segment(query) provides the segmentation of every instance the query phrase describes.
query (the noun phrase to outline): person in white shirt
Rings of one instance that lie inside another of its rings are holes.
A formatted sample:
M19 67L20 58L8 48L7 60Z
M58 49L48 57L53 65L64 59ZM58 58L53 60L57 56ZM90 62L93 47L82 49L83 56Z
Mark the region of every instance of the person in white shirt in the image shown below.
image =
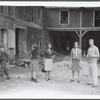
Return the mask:
M97 62L99 58L99 50L94 44L94 40L93 39L89 39L89 43L90 47L89 47L87 55L88 59L88 66L89 70L88 68L89 72L89 81L87 85L93 85L93 87L99 86L98 85L98 78L97 80L98 73Z

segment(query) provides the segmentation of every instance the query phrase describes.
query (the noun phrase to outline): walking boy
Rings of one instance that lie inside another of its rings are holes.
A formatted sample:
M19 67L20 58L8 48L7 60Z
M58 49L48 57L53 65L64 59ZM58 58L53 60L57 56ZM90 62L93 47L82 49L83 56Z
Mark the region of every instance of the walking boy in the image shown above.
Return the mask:
M31 64L30 62L31 70L31 81L38 83L36 82L38 82L36 78L36 74L38 70L38 49L37 44L33 44L35 45L32 45L31 58Z
M9 58L9 56L6 52L4 46L1 46L0 51L1 51L0 54L0 63L1 65L0 70L0 74L3 81L4 73L7 77L7 79L11 79L10 78L8 71L6 67L6 63L8 62Z

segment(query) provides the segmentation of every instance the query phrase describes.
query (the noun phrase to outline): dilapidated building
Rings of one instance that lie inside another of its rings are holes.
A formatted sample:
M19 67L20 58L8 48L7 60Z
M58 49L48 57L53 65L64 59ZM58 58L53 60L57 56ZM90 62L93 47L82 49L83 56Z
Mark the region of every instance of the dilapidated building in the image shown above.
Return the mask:
M40 40L39 42L42 32L43 22L42 17L43 19L42 14L41 10L42 11L41 7L23 7L17 6L19 7L11 6L0 6L0 45L4 45L6 49L10 55L11 58L16 58L14 57L23 58L27 58L29 54L31 47L34 42L38 44L39 46L40 42ZM41 17L40 15L41 13Z
M51 7L46 7L45 10L45 21L44 27L47 32L55 50L59 52L66 52L66 50L68 50L70 51L73 46L74 41L79 41L80 45L80 48L82 48L83 52L86 51L87 51L89 44L88 46L88 41L91 37L92 38L95 40L95 44L100 48L100 16L100 8L88 8L80 7L76 8L70 7L72 8L57 7L59 8Z
M4 45L12 58L16 56L16 57L23 58L28 58L29 54L31 50L31 47L33 43L37 43L39 47L39 50L45 49L48 42L52 43L53 49L59 53L64 53L65 55L67 51L69 53L71 49L73 46L74 41L79 41L80 45L80 48L82 48L83 52L88 50L88 41L91 37L92 38L95 40L95 45L96 45L100 48L100 8L98 7L48 7L44 6L46 7L24 6L0 6L0 45Z

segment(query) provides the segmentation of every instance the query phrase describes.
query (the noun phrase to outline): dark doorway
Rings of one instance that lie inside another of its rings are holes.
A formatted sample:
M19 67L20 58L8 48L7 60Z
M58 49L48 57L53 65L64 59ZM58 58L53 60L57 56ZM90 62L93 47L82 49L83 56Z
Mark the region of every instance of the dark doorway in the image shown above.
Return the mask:
M15 35L16 39L15 37L15 41L16 45L15 43L16 47L16 57L20 56L19 55L19 29L17 27L15 31L16 32Z
M75 32L71 32L59 31L50 31L48 32L50 40L52 44L54 50L59 53L62 54L69 54L71 50L73 47L75 41L79 41L79 39Z
M88 44L89 39L94 39L94 43L100 50L100 31L89 31L83 36L82 43L82 50L87 52L87 51L89 47L89 42Z
M16 57L19 58L25 58L26 54L26 49L27 51L26 46L26 31L24 29L16 28L15 33L15 35L16 39L15 37L16 50Z
M8 40L8 36L7 38L8 33L6 29L1 29L1 45L4 45L7 50L8 44L7 46L8 42L7 44Z

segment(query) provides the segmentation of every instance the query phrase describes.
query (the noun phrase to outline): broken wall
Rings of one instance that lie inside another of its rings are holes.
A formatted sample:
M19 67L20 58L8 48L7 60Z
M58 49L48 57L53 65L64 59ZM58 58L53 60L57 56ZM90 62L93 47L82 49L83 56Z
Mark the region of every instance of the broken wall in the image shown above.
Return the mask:
M27 46L28 54L30 54L32 45L33 45L35 42L38 46L40 50L42 46L41 43L41 38L42 30L29 27L27 29Z

